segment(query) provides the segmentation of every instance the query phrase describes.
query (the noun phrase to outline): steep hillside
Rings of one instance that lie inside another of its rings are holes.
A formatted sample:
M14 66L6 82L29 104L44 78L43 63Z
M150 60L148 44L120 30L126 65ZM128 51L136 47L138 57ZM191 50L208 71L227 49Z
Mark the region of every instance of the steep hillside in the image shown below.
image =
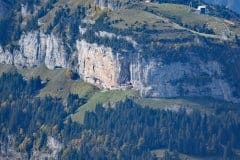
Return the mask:
M83 80L103 88L111 89L124 88L131 88L140 91L141 95L147 97L211 97L237 103L240 103L239 67L240 33L239 16L235 15L228 19L220 18L225 16L217 9L211 8L209 15L200 15L196 13L194 8L190 8L186 5L162 3L148 3L136 1L78 1L72 0L67 2L58 0L31 2L27 1L20 3L13 8L13 19L9 24L13 27L2 26L7 28L2 34L1 44L0 51L0 62L14 65L20 68L28 67L33 68L45 64L49 69L62 68L70 68L79 74ZM231 15L230 11L224 10Z
M240 15L224 7L212 5L207 5L206 14L201 14L197 7L206 3L196 0L67 0L0 0L0 159L21 159L25 160L46 159L74 160L81 159L127 160L186 159L240 159L240 19Z
M105 159L138 159L142 160L149 159L154 159L164 157L179 157L182 159L191 158L203 159L210 158L219 159L228 157L239 159L239 149L240 143L239 130L240 126L239 121L239 116L240 110L238 105L206 98L200 99L193 98L191 99L167 99L163 98L159 99L141 98L132 90L101 91L85 83L78 79L72 79L68 70L61 69L49 70L45 67L30 69L17 69L13 66L0 64L0 159L64 159Z

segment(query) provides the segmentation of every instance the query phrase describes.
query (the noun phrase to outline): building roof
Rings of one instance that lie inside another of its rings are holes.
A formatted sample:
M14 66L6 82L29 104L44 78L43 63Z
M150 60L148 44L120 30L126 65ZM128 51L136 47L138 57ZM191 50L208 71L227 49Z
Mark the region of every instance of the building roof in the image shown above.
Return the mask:
M199 6L198 6L197 10L199 10L203 9L207 7L206 5L201 5Z

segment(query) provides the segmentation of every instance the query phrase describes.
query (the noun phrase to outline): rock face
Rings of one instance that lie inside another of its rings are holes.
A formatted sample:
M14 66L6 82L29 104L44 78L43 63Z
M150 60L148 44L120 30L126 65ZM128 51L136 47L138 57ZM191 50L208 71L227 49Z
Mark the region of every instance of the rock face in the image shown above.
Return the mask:
M69 56L64 49L62 41L52 34L50 35L46 35L39 31L35 31L22 36L19 42L19 49L16 49L11 52L0 48L0 63L13 64L18 67L33 67L45 64L48 68L53 69L57 67L71 68L77 71L85 81L106 88L112 89L127 86L131 86L135 89L140 91L143 96L152 97L166 97L189 96L208 96L234 102L239 102L238 98L233 96L233 92L235 88L230 85L227 80L223 78L224 74L222 70L223 66L219 62L210 60L205 62L192 53L186 53L186 56L190 58L191 60L187 62L176 62L166 63L160 58L154 58L146 60L138 54L138 56L134 57L124 56L114 52L110 47L106 47L102 45L93 44L89 43L84 40L78 40L76 43L77 52ZM74 66L72 64L73 60L76 61Z
M198 34L182 27L163 18L159 18L157 22L152 26L144 24L141 28L132 28L132 30L112 30L109 26L110 21L105 22L109 17L102 17L103 21L97 20L93 23L89 23L89 19L83 19L84 26L77 24L79 34L70 45L68 42L70 34L63 37L59 34L53 31L49 34L45 33L41 29L34 31L30 31L21 35L17 47L10 49L0 46L0 63L11 64L20 67L35 67L44 64L51 70L57 67L70 68L77 72L85 81L101 87L110 89L121 88L132 88L140 91L142 96L150 97L154 97L203 96L211 97L228 101L240 103L240 94L238 82L240 75L237 67L240 66L240 47L236 42L238 39L231 41L227 45L221 40L212 39L202 34ZM120 8L129 2L129 0L95 0L95 4L103 8L108 8L112 10ZM144 15L152 16L156 18L157 13L152 10L147 14L143 11ZM121 17L119 20L115 20L111 23L119 23L123 21ZM26 14L22 5L21 15ZM160 26L163 28L156 30L152 28ZM62 24L54 28L59 27L65 27ZM72 50L69 51L69 45ZM57 31L62 33L62 30Z
M11 53L7 50L4 51L1 47L0 50L0 62L3 63L9 64L13 64L18 67L31 67L38 66L44 63L48 68L53 69L56 67L67 67L67 63L66 60L67 56L65 51L64 50L63 46L62 41L53 35L46 35L39 31L34 31L36 32L31 32L27 34L22 35L21 39L19 41L19 49L16 49Z
M81 76L85 81L90 83L95 84L102 86L106 88L114 88L118 87L117 80L117 72L118 74L117 65L117 61L113 55L112 50L113 49L102 46L98 46L97 44L90 44L83 40L77 42L78 62L78 66L79 66L78 70Z
M0 63L5 64L12 64L18 67L36 67L45 64L49 69L53 69L57 67L65 68L69 68L71 67L78 72L85 81L106 88L114 88L118 87L117 80L117 60L113 56L112 49L107 47L101 46L96 45L98 44L90 44L83 40L76 42L77 51L76 54L68 55L64 49L63 42L55 36L53 34L49 35L43 34L42 32L36 31L22 36L19 42L19 49L15 49L11 54L11 52L0 47ZM77 64L73 66L71 64L73 60L77 60Z
M13 64L13 54L8 51L9 50L3 50L3 49L0 45L0 63L5 64Z
M185 63L176 62L169 64L164 64L161 60L157 60L157 61L153 59L150 63L142 62L139 64L132 64L131 69L131 81L134 88L139 88L142 94L142 95L150 97L166 97L191 96L208 96L229 101L239 102L239 100L232 95L232 89L228 83L222 78L223 74L221 70L221 66L218 62L214 61L205 62L196 59L189 63Z

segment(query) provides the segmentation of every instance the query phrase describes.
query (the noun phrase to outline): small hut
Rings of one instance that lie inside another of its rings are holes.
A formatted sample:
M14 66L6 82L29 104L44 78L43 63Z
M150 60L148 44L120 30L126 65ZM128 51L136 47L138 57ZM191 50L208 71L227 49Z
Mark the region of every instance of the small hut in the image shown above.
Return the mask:
M206 14L207 10L207 6L205 5L202 5L198 6L198 8L196 10L197 13L200 14Z

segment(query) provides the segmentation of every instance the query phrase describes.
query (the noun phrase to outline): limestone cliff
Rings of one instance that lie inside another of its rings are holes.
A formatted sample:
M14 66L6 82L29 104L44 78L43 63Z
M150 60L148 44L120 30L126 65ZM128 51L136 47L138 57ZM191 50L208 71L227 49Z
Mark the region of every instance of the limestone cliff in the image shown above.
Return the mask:
M100 45L88 43L85 40L77 41L76 45L77 49L75 54L71 55L77 59L77 66L71 66L71 60L67 59L67 55L61 41L53 35L46 35L40 32L35 32L23 35L19 42L20 48L11 52L0 48L0 63L13 64L19 67L33 67L45 64L48 68L53 69L56 67L73 67L81 76L87 82L106 88L115 88L127 85L131 85L136 89L141 91L142 95L152 97L166 97L189 96L211 96L215 98L223 99L229 101L239 102L239 100L233 96L232 91L234 90L227 81L226 79L222 78L224 74L222 70L223 66L216 61L209 61L205 62L198 58L190 54L192 60L186 63L174 62L170 64L165 64L161 59L153 59L146 61L142 58L134 57L136 58L123 57L119 58L110 47L105 47ZM121 74L130 75L123 83L118 83L120 78ZM187 79L192 78L192 80Z
M140 64L131 64L131 81L134 87L135 88L139 88L142 94L149 97L167 97L190 96L208 96L229 101L239 102L239 100L233 96L232 92L234 89L228 84L227 80L222 78L223 74L221 69L222 67L218 62L214 61L205 62L196 59L189 63L184 63L176 62L169 64L165 64L160 60L153 60L149 63L143 62Z
M93 22L91 18L87 17L83 20L83 24L80 24L77 36L73 39L63 31L63 33L58 33L60 27L67 30L61 23L55 26L52 31L47 33L41 28L31 31L22 33L15 47L11 48L4 46L0 46L0 63L12 64L18 67L35 67L44 64L49 68L53 69L57 67L70 68L77 72L83 80L101 87L110 89L131 87L136 90L140 91L141 95L148 97L176 97L180 96L193 97L211 97L228 101L240 103L240 99L239 86L237 82L240 80L238 69L240 57L239 53L240 49L237 38L233 36L238 25L230 28L233 23L229 24L229 35L223 40L220 35L213 33L206 25L200 26L202 30L191 30L190 25L180 26L176 20L172 20L153 10L160 6L150 6L142 12L141 7L136 9L126 9L126 13L118 19L111 12L107 15L101 17ZM109 1L100 1L95 1L99 6L111 8ZM225 26L222 21L213 17L214 24L221 22L221 26ZM126 27L126 23L132 23L130 28ZM137 13L141 16L138 20L138 15L132 15L132 13ZM69 12L66 8L60 12ZM119 7L119 3L112 3ZM142 20L143 15L147 18ZM129 12L128 16L124 15ZM155 20L156 22L149 22Z
M102 86L105 88L114 88L118 87L117 80L118 73L117 64L118 63L115 57L113 55L112 50L113 49L102 46L98 46L97 44L90 44L83 40L77 42L78 62L78 70L82 78L87 82L98 85Z
M53 69L56 67L67 67L66 56L66 54L63 47L62 41L53 35L46 35L39 31L34 31L36 32L32 32L25 34L22 35L19 41L19 49L14 49L11 54L9 50L4 50L0 47L0 58L1 56L0 62L2 63L13 64L18 67L31 67L38 66L44 63L48 68Z

